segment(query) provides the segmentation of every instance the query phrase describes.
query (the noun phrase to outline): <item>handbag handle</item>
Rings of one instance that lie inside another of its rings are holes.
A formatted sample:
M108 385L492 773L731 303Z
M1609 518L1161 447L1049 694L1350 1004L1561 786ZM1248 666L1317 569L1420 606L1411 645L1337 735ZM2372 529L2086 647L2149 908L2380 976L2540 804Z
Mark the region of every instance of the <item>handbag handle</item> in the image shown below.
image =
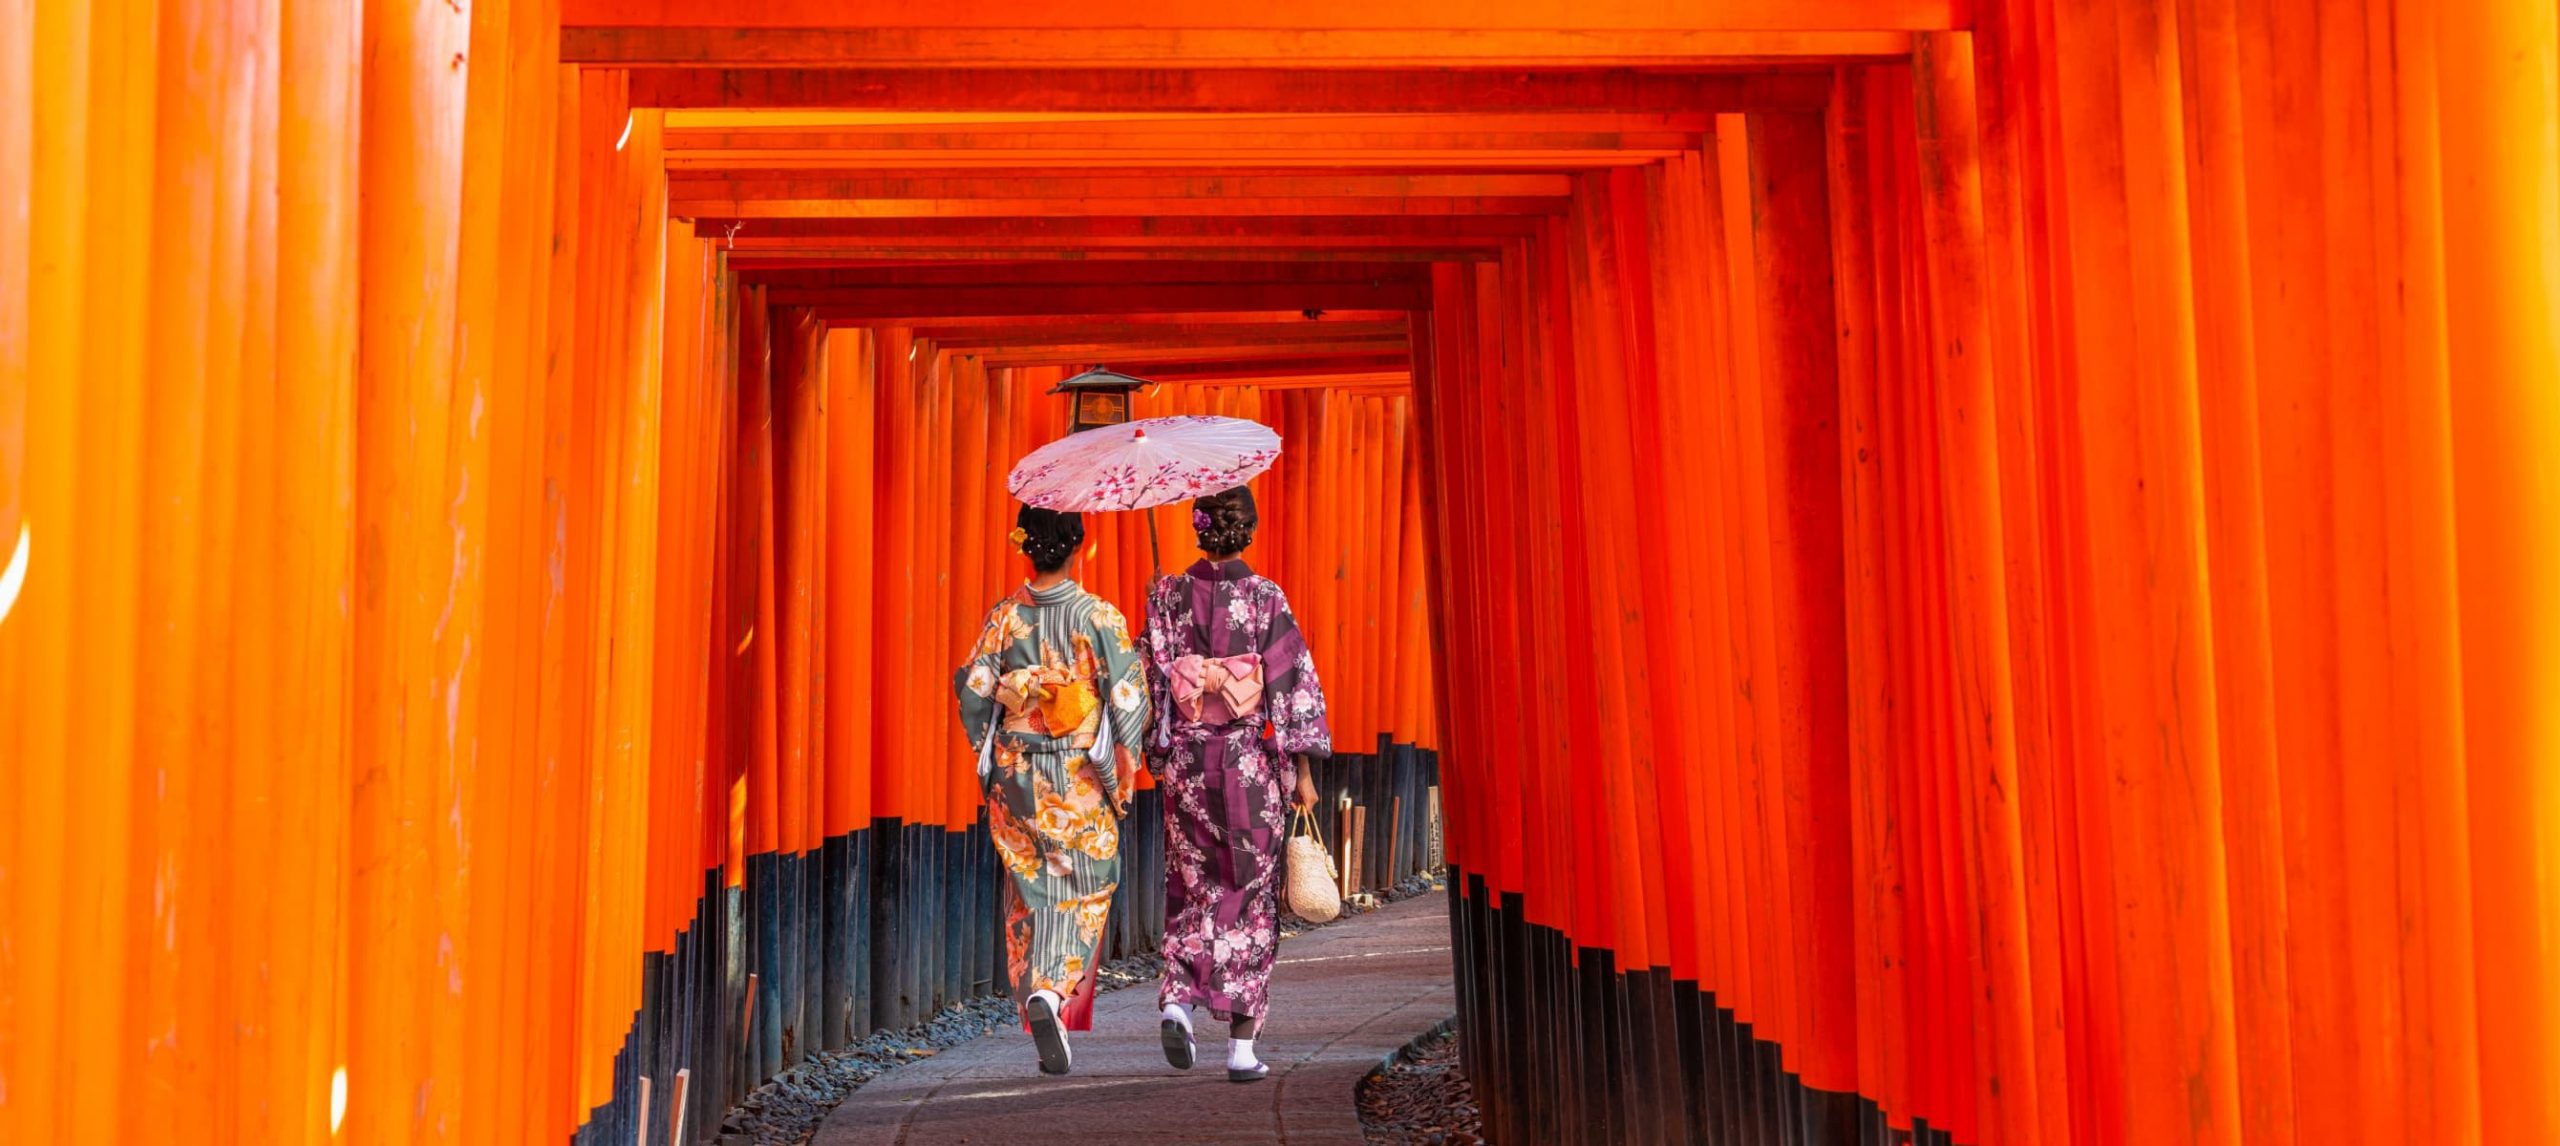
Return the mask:
M1303 810L1293 811L1293 817L1299 825L1303 827L1308 835L1315 840L1320 847L1326 847L1324 840L1314 817ZM1329 846L1325 849L1329 852Z

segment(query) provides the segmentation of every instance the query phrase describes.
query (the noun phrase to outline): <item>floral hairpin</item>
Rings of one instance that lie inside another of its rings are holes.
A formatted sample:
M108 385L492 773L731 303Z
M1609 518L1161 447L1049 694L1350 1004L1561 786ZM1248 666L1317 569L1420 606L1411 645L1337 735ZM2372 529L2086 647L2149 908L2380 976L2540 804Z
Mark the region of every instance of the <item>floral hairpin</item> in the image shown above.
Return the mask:
M1028 539L1027 529L1017 526L1008 535L1009 540L1018 547L1024 545Z
M1213 523L1212 516L1204 509L1195 509L1192 516L1192 522L1196 530L1210 528Z

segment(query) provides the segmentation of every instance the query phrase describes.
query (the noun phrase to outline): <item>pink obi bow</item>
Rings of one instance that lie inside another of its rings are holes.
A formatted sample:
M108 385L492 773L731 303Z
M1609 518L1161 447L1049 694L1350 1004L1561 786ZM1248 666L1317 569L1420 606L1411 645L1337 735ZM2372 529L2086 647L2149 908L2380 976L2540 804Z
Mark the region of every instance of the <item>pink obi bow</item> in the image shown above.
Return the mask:
M1195 654L1182 656L1170 664L1168 674L1176 709L1187 718L1198 723L1227 723L1260 709L1264 682L1261 659L1258 654L1249 653L1225 658L1206 658ZM1209 713L1211 699L1221 701L1222 719L1213 719Z

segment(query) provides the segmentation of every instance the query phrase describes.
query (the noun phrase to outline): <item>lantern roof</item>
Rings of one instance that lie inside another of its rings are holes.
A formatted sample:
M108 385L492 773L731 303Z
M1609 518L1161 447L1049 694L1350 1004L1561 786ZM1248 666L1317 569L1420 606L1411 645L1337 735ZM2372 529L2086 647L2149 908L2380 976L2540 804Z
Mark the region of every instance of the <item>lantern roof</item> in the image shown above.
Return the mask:
M1143 388L1153 386L1153 382L1123 374L1098 366L1060 381L1049 393L1070 393L1089 390L1122 390Z

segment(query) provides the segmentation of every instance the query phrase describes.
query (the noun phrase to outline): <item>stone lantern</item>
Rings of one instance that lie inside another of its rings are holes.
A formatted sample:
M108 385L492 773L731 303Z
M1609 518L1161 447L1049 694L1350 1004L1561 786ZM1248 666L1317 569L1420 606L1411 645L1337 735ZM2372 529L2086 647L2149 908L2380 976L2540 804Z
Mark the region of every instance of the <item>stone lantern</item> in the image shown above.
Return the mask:
M1153 384L1099 366L1061 381L1051 392L1070 395L1070 434L1100 427L1124 424L1131 420L1131 401L1134 392Z

